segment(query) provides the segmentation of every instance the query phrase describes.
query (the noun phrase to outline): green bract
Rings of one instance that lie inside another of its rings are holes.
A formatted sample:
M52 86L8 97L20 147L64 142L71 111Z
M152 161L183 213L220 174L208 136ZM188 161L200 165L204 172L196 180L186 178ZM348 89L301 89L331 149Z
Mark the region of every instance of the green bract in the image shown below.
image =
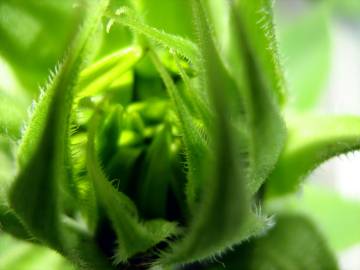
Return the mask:
M130 1L88 0L79 2L75 13L65 0L62 12L75 18L70 44L36 103L22 135L16 153L17 173L11 176L11 164L15 164L11 154L12 140L20 137L20 121L28 95L23 100L1 93L0 112L12 107L13 114L0 117L0 143L4 150L4 187L0 191L0 222L2 230L16 237L57 251L78 269L195 269L219 269L218 259L229 269L314 269L325 270L338 269L334 257L317 229L306 217L286 214L272 216L262 209L268 199L297 190L303 177L330 157L360 148L360 118L348 116L326 117L288 115L284 113L286 106L286 86L278 55L270 2L265 0L174 0L174 4L165 5L175 18L191 21L176 29L167 15L163 25L169 32L159 29L159 21L150 20L152 8L161 4L152 4L138 0ZM46 10L54 11L56 4L49 0L39 5L33 0L23 7L25 11L41 21ZM24 256L46 252L38 247L24 246ZM2 9L16 9L15 1L9 1L9 6L0 3L0 18ZM20 51L14 51L17 56L7 58L15 66L19 65ZM24 78L24 87L32 85L32 81ZM15 267L10 259L3 268ZM181 14L175 14L177 4ZM33 55L33 61L38 61L38 55ZM8 46L5 53L12 55Z

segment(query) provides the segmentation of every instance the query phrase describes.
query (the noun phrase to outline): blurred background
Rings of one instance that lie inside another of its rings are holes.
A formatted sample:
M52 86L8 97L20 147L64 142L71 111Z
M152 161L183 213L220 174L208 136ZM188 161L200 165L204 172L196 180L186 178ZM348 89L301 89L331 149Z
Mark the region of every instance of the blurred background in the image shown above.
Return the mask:
M291 94L290 102L294 110L305 113L312 112L320 114L360 114L360 1L356 0L278 0L274 2L275 12L275 19L279 42L279 47ZM342 270L353 270L360 269L360 154L355 152L332 159L324 164L311 175L304 185L300 194L290 199L292 207L309 214L315 219L327 237L331 246L337 253Z
M287 79L290 96L288 110L298 113L339 114L360 114L360 0L275 0L274 5L275 20L279 49ZM44 85L48 77L49 71L53 69L66 47L66 42L74 25L77 11L72 0L0 0L0 128L7 127L0 132L0 176L3 181L0 187L0 198L13 174L14 143L21 134L21 126L33 99L38 96L40 85ZM286 208L286 211L301 211L313 218L327 238L332 249L336 251L342 270L360 270L360 153L351 153L328 161L315 171L305 182L299 193L269 203L269 208ZM54 253L45 249L20 242L0 232L0 270L31 270L54 269L70 269L72 268ZM111 51L110 45L128 42L129 32L119 30L99 39L99 43L104 42L106 51ZM168 12L162 18L154 17L149 13L145 14L153 25L171 31L172 26L170 22L174 13ZM147 5L157 5L175 11L180 8L179 3L183 0L149 0ZM11 142L1 134L13 134ZM118 5L127 0L113 0L114 5ZM188 28L189 20L185 20L183 28Z

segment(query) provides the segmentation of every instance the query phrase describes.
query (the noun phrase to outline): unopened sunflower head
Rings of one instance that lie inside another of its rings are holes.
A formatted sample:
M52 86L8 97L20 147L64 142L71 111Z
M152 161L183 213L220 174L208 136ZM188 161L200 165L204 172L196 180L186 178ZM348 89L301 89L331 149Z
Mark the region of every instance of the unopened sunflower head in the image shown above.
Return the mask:
M4 205L8 212L2 216L5 230L20 238L35 241L56 250L82 269L158 269L186 268L188 264L211 261L231 251L237 245L246 253L254 247L289 237L318 237L312 225L298 217L282 217L277 224L266 212L261 210L265 198L296 190L301 177L330 157L359 147L359 119L346 117L341 118L344 128L353 125L351 130L332 130L336 119L312 118L302 121L285 118L282 110L285 105L285 87L276 49L271 7L266 0L247 1L241 0L221 1L216 5L209 1L195 0L186 1L187 12L182 19L191 21L193 26L190 38L165 32L147 24L143 16L145 12L138 5L108 8L108 0L102 0L95 3L88 1L86 15L64 59L35 108L22 139L18 152L18 171L9 191L9 204ZM124 28L134 35L133 42L125 47L118 46L106 55L100 54L90 62L88 55L93 53L95 38ZM318 269L334 269L335 264L327 248L319 238L320 253L313 256L326 257L329 268L324 267ZM246 269L263 269L249 266L266 252L256 248L259 255L242 259ZM290 236L279 233L286 225L299 231L299 236ZM232 269L240 269L240 263L230 255L228 259ZM215 11L218 6L226 23L222 29ZM195 266L199 268L217 269L209 263ZM275 229L266 234L275 223Z

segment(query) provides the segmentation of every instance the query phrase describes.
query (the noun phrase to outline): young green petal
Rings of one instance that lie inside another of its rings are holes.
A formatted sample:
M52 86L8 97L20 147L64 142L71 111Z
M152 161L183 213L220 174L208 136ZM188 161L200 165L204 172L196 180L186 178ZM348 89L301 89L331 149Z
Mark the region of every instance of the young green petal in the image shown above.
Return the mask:
M150 218L160 218L165 217L166 213L168 191L171 178L171 163L170 154L171 134L168 126L162 126L155 135L155 136L148 150L142 170L141 178L139 181L139 189L138 196L139 208L145 217Z
M80 91L78 94L78 98L82 98L99 94L110 86L123 75L128 71L135 66L135 65L141 58L143 54L141 48L133 47L129 47L131 48L123 49L110 55L105 57L92 65L81 72L79 85Z
M97 198L100 206L103 207L112 223L112 226L116 233L118 245L114 255L115 263L124 263L133 256L139 253L145 252L158 243L165 240L168 237L176 233L177 229L174 224L162 220L158 221L156 228L150 225L142 224L139 219L136 207L132 201L124 194L116 190L108 180L102 171L96 156L95 143L95 133L98 125L99 117L96 112L90 124L87 149L87 168L89 177L93 183Z

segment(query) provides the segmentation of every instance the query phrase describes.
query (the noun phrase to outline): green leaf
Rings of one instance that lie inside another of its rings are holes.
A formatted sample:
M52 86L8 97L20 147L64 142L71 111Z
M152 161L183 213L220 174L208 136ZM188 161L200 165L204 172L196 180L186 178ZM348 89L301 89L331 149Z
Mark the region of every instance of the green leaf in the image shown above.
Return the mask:
M299 17L294 19L293 17L288 21L278 23L279 27L279 49L284 59L284 67L287 72L287 77L289 85L289 108L299 111L305 111L314 108L320 100L322 94L325 89L327 80L329 76L331 64L331 52L330 13L326 4L320 1L314 5L306 12Z
M129 27L136 32L145 35L148 39L159 43L169 49L175 50L178 54L193 62L197 62L199 58L198 50L194 43L189 40L182 37L171 34L166 33L150 26L142 22L142 20L136 16L136 14L130 9L126 7L122 7L116 11L115 15L110 15L110 20L125 25Z
M184 101L184 103L189 110L194 116L194 117L199 119L204 123L202 123L206 129L210 129L212 125L214 118L213 114L210 109L207 100L202 99L198 89L196 88L194 80L189 77L184 68L181 64L177 56L173 55L176 66L184 84L183 89L180 90L184 92L182 94L182 98Z
M233 83L227 74L212 38L206 15L201 1L192 0L193 16L199 41L199 46L203 61L200 75L203 82L203 87L208 95L216 115L214 123L209 132L211 150L204 157L198 174L201 178L202 189L200 195L199 205L194 209L196 212L183 239L171 246L170 251L164 253L158 262L161 265L183 264L205 259L218 254L235 244L240 242L263 229L266 222L254 214L251 214L247 194L245 194L245 185L247 178L247 155L241 152L243 150L236 139L238 134L231 124L229 116L235 109L227 107L234 96L228 95L232 88L225 88Z
M181 131L183 135L183 139L185 150L186 160L189 171L188 174L188 181L186 191L188 205L191 210L194 210L199 198L202 184L201 181L202 165L204 161L204 157L208 156L209 150L205 139L199 127L195 124L189 108L186 105L186 99L185 92L178 90L171 77L154 51L152 49L149 53L153 62L164 82L180 123Z
M146 155L139 184L138 201L140 210L146 218L163 218L166 214L167 200L169 185L172 176L171 173L171 161L170 157L171 153L171 134L168 126L165 123L165 126L161 126L155 135Z
M0 230L10 234L20 239L31 241L32 237L24 226L21 221L9 206L3 202L0 202Z
M267 211L280 213L300 213L309 217L318 225L328 242L331 248L339 252L357 244L360 243L360 233L359 229L360 217L360 201L346 198L342 196L337 192L328 188L317 186L314 184L305 184L302 190L301 194L293 194L288 196L277 198L273 198L266 202L266 207ZM339 228L344 228L340 233Z
M281 195L296 191L304 178L312 171L322 163L335 156L348 152L356 150L360 148L360 118L355 116L304 116L290 117L287 122L288 130L288 137L285 148L280 157L278 164L270 176L267 185L267 191L269 196Z
M254 69L254 76L261 80L262 87L266 89L267 95L271 95L266 99L274 98L277 103L283 105L286 100L286 87L278 54L276 40L271 3L266 0L247 1L235 0L230 7L231 11L230 20L236 28L238 34L234 33L234 41L239 48L244 47L240 54L244 52L246 57L243 64L251 64L250 69ZM253 59L253 64L249 63L249 57ZM250 75L248 79L253 78Z
M68 139L70 134L69 121L75 87L81 69L90 50L88 42L97 30L102 16L107 6L108 1L104 0L97 4L93 4L88 7L88 14L80 31L76 37L63 63L59 66L55 76L49 84L45 92L36 106L28 127L22 140L18 154L19 172L11 189L10 198L11 206L34 236L41 241L57 250L62 250L65 244L60 223L61 202L59 186L69 181L68 164L66 164L69 153Z
M0 269L5 270L34 270L43 269L66 270L72 270L75 269L58 254L44 247L16 240L6 235L0 235Z
M226 65L227 69L236 82L238 90L241 96L242 108L244 117L238 120L235 124L243 135L243 145L247 147L250 176L246 187L252 194L256 192L274 167L279 156L284 143L286 131L280 112L280 107L285 101L285 85L275 43L274 29L272 19L272 10L268 2L260 0L252 1L229 1L228 5L220 0L206 2L210 17L214 26L215 36L222 54L222 58Z
M336 259L328 247L325 241L314 224L304 217L296 215L282 215L277 217L277 222L275 226L263 236L246 243L237 247L220 259L223 264L211 266L205 269L211 270L224 269L235 270L239 269L246 270L267 270L271 269L282 270L307 269L320 270L334 270L338 269Z
M103 117L102 121L103 123L100 129L99 138L99 156L102 164L108 164L111 159L116 153L117 148L118 140L120 136L121 132L123 117L124 112L122 107L120 105L111 107L107 111L109 112Z
M247 188L251 194L256 192L274 167L277 161L284 144L286 134L286 130L278 107L285 102L285 86L278 58L275 44L274 29L272 21L272 10L269 2L264 0L255 0L253 1L234 1L230 7L230 19L235 29L232 29L233 39L231 45L231 59L227 59L231 72L236 80L244 98L244 105L245 109L246 123L239 123L239 125L246 125L249 136L249 150L250 176L247 184Z
M121 176L121 180L119 183L119 190L123 190L125 193L129 188L130 183L131 185L131 180L132 170L136 170L135 166L138 159L144 150L143 147L135 147L123 145L121 145L114 157L110 160L105 169L110 179L115 179ZM126 137L126 131L124 131L125 134Z
M13 174L15 170L14 162L14 158L11 152L13 151L12 147L13 145L12 141L6 137L5 138L0 135L0 200L0 230L13 235L14 236L21 239L30 240L32 237L28 232L24 226L19 218L10 207L7 196L8 191L11 183L13 179Z
M87 155L87 168L89 177L93 183L96 194L100 205L103 207L111 221L117 237L118 245L114 258L116 263L123 263L136 254L145 252L158 243L170 236L177 233L177 229L175 224L161 220L158 220L155 227L151 225L153 221L143 224L139 220L136 207L133 203L127 196L116 190L108 180L102 171L96 156L95 145L95 133L98 125L99 115L95 114L90 124L90 128L88 136Z

